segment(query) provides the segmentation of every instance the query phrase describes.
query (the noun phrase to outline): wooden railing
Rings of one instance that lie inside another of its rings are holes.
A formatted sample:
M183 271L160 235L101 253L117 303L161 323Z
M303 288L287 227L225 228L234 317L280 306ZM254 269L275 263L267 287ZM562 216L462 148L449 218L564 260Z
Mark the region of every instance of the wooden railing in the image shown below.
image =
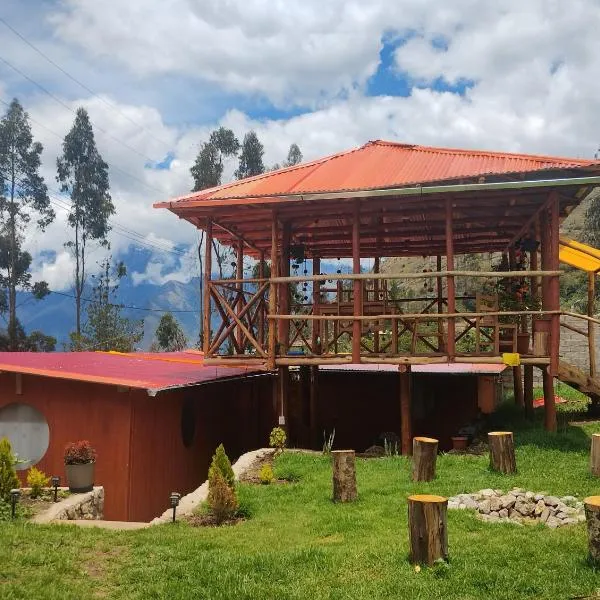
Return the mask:
M449 360L498 362L501 358L494 327L501 327L505 320L519 321L519 330L532 331L533 320L544 316L557 324L561 310L475 311L474 295L455 296L452 303L457 309L448 313L448 297L441 294L443 280L460 278L487 279L510 278L554 278L560 276L560 271L510 271L506 272L454 271L395 274L339 274L243 279L221 279L208 282L210 306L206 308L218 316L219 326L209 335L207 359L226 356L247 359L257 358L270 364L315 364L327 362L349 362L359 356L361 362L445 362ZM399 299L389 280L433 279L438 284L437 295ZM523 362L548 363L550 352L523 358ZM478 340L477 350L472 339L475 332ZM355 293L359 293L360 303L355 302Z

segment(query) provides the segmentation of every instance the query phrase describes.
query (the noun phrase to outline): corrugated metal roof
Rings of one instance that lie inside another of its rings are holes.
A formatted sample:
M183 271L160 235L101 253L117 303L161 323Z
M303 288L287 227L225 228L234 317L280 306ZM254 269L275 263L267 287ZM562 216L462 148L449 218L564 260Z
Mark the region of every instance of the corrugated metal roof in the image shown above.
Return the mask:
M584 271L596 273L600 270L600 250L590 246L561 236L559 248L559 261Z
M600 165L600 161L545 156L431 147L389 142L379 140L370 142L358 148L299 165L230 183L184 196L172 201L183 204L201 201L248 198L341 191L380 189L482 176L532 172L555 169L578 168ZM169 207L171 202L157 204L158 207Z
M204 365L202 352L194 351L173 353L136 353L72 352L38 353L0 352L0 371L28 374L40 376L121 386L147 390L149 394L153 395L162 390L201 384L213 381L250 375L255 375L264 372L250 367L235 367Z
M507 366L503 364L465 363L441 363L437 364L432 364L412 365L410 370L414 373L449 374L500 374ZM372 363L370 364L319 365L319 370L332 371L375 372L398 372L398 365L394 365L386 363Z

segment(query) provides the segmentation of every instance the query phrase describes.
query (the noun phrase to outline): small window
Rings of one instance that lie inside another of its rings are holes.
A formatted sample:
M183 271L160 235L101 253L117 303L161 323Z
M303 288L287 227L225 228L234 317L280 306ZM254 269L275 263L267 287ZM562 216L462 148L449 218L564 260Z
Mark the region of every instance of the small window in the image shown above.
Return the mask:
M38 463L46 453L49 443L49 427L44 415L34 407L24 403L12 403L0 408L0 438L7 437L11 444L13 451L21 462L16 465L17 470L25 470Z
M195 403L192 398L186 398L183 404L181 416L181 432L183 444L187 449L191 446L194 440L196 425L196 418Z

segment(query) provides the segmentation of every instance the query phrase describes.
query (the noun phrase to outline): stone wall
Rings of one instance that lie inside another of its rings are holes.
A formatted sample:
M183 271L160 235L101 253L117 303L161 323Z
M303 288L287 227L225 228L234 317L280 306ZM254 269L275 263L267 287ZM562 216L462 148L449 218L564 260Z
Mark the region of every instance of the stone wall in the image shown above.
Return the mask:
M59 520L99 520L103 519L104 502L104 487L98 486L88 493L72 494L65 499L55 504L46 511L35 516L32 520L37 523L48 523ZM67 490L69 488L58 488Z

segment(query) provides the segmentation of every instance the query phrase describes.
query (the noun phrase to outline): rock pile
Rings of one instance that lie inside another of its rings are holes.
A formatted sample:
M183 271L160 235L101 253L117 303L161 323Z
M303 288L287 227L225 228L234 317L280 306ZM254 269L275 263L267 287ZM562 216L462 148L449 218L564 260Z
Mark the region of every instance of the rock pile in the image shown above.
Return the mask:
M490 522L511 522L517 524L523 524L529 522L541 522L551 528L556 528L585 521L584 504L572 496L557 497L529 491L519 488L514 488L506 493L501 490L484 489L470 494L460 494L448 499L448 509L467 509L476 510L482 520Z

